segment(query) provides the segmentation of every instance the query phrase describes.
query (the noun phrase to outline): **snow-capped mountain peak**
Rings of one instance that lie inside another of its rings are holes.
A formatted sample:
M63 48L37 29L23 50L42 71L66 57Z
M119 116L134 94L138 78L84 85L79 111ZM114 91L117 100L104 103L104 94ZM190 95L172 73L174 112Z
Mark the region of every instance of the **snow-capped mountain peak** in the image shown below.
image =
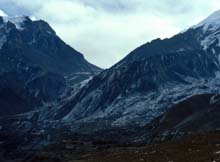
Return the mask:
M220 28L220 10L219 10L217 11L216 11L205 19L198 24L192 27L193 28L202 27L203 25L203 29L206 31L207 30L215 30L219 28Z
M35 108L44 107L47 103L61 101L64 94L65 96L68 91L68 95L72 94L73 89L71 85L77 85L95 74L101 70L85 60L82 54L72 48L59 38L54 30L46 21L40 20L32 21L29 17L21 16L14 17L6 16L0 16L0 97L5 96L8 100L0 100L1 109L0 114L6 113L5 109L12 108L10 111L14 113L17 109L26 111L25 107ZM10 94L16 94L12 97L3 94L8 93L8 90L5 91L5 87L10 88ZM15 101L13 100L19 101L19 104L9 105ZM80 75L78 73L87 73ZM45 95L42 93L48 93Z
M27 18L26 16L18 16L12 17L6 16L2 16L3 21L6 25L9 21L10 22L15 25L18 30L22 30L23 29L22 26L24 22Z
M11 29L11 28L10 24L8 27L8 24L9 22L14 25L17 30L22 31L24 28L25 21L29 19L28 17L24 16L20 16L10 17L7 15L3 13L2 14L0 9L0 15L3 15L1 16L0 17L0 31L1 29L0 38L0 49L2 48L3 44L7 41L7 37Z
M196 25L193 26L188 29L193 29L197 30L197 38L200 43L201 47L205 50L215 47L220 47L220 14L220 10L218 10L213 13L205 19ZM188 30L184 31L187 32ZM214 48L213 50L215 50Z

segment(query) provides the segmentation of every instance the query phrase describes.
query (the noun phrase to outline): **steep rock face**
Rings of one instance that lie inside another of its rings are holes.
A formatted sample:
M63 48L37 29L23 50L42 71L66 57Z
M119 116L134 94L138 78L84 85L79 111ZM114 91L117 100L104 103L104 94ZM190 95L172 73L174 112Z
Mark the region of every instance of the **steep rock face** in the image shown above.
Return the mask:
M186 31L176 35L169 39L162 40L158 39L144 45L134 50L130 54L117 64L111 68L103 72L94 78L71 100L65 105L61 107L56 119L64 119L64 121L85 122L99 121L99 123L107 123L111 126L119 126L133 124L142 124L147 123L167 110L168 106L180 101L191 95L199 93L206 93L214 91L218 89L219 63L220 45L219 47L220 31L220 27L218 23L210 23L209 19L213 18L213 14L204 21L198 25L192 27ZM220 21L220 15L217 11L214 15L218 14L218 21Z
M46 103L51 103L56 102L64 94L68 91L75 91L71 87L94 75L100 71L99 68L87 62L81 54L66 44L58 37L53 29L45 22L41 20L37 21L33 21L26 17L0 17L0 79L0 95L8 99L2 99L0 103L1 107L0 116L5 115L11 115L19 113L23 113L28 110L32 110Z

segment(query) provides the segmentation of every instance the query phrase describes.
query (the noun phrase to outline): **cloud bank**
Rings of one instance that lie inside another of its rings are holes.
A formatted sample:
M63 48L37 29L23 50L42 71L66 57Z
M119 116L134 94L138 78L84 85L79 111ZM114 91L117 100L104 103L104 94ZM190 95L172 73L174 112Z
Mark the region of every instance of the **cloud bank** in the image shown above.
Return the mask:
M127 55L130 51L146 42L159 37L162 38L169 37L197 23L216 10L220 9L220 5L219 0L180 0L176 1L170 0L151 1L141 0L46 0L37 0L33 1L21 0L1 0L0 3L1 9L5 11L8 15L27 15L39 19L43 19L50 23L50 24L61 38L73 47L83 53L86 58L91 62L106 69Z

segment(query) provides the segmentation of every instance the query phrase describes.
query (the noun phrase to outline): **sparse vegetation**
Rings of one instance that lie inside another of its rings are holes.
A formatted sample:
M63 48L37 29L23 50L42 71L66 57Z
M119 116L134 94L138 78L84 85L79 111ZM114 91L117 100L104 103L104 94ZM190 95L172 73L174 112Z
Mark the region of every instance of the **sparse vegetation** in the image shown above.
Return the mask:
M216 162L220 161L220 134L216 132L215 133L199 134L188 137L182 140L170 141L154 145L136 146L125 146L127 147L119 146L110 146L107 148L100 147L99 145L75 145L68 141L59 144L55 144L51 145L46 148L42 152L37 154L30 162L86 162L210 162ZM76 147L67 147L72 145Z

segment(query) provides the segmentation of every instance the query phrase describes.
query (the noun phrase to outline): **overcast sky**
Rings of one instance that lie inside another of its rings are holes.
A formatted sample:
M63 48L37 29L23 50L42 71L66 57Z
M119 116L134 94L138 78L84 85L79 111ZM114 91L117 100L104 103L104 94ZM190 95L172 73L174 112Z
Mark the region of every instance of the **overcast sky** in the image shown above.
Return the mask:
M124 57L132 50L140 45L158 37L162 38L169 37L197 23L215 11L220 9L220 4L219 0L0 0L0 9L10 16L21 15L27 15L37 19L42 19L48 22L62 39L74 48L84 54L85 58L92 63L104 68L108 68Z

